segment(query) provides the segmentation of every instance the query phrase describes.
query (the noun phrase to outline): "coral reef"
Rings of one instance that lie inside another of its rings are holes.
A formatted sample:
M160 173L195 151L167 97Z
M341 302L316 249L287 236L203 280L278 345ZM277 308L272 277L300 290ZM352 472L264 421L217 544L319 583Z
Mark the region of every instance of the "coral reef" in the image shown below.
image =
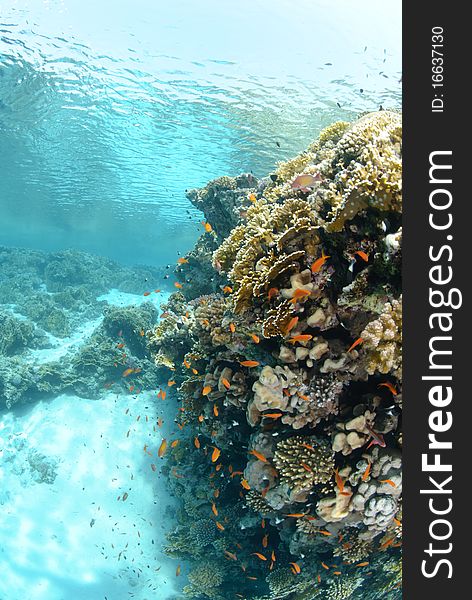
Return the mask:
M148 331L145 341L163 378L171 376L178 386L179 410L175 420L183 432L180 452L167 455L170 487L181 502L178 529L170 534L172 556L186 557L192 568L205 570L209 562L222 579L204 591L194 581L186 592L198 597L241 596L261 600L349 599L358 597L365 569L369 569L369 589L361 592L369 600L400 594L398 572L401 538L401 114L389 110L366 114L351 124L340 122L328 127L304 153L278 166L274 174L258 181L251 177L221 178L189 195L214 230L206 232L189 264L201 254L208 285L181 290L171 296L159 324ZM210 278L208 250L211 246L214 273Z

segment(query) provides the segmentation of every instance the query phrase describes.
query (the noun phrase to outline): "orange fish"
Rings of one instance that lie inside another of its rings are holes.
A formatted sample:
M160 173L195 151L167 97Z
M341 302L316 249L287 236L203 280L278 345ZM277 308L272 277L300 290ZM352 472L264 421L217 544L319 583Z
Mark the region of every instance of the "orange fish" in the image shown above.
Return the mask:
M300 518L305 517L305 513L288 513L290 514L286 514L283 516L294 518Z
M241 480L241 485L244 489L249 490L250 490L250 486L245 478Z
M285 330L285 334L287 334L295 327L298 322L299 318L298 316L294 316L289 322Z
M318 172L314 175L310 174L302 174L297 176L291 183L291 187L293 190L297 190L308 193L313 188L315 183L322 181L322 177Z
M232 334L233 333L236 331L236 327L235 327L234 323L230 323L229 328Z
M259 452L255 450L252 450L247 453L250 454L254 456L259 460L265 463L268 463L268 461L266 457L262 454Z
M212 511L215 516L218 516L218 511L214 502L212 504Z
M275 296L279 294L279 290L277 288L273 287L274 288L270 288L268 292L268 298L269 302Z
M290 564L292 571L295 574L299 574L301 571L301 569L299 565L295 562L291 562L288 564Z
M231 560L237 561L237 556L233 553L230 552L226 550L224 550L224 553L227 558Z
M315 260L311 266L311 269L312 273L318 273L324 265L327 259L331 258L331 256L327 255L324 254L324 250L322 250L322 256L316 260Z
M343 492L344 490L344 482L342 478L340 476L338 472L338 469L336 469L335 472L335 480L338 488L340 492Z
M130 374L134 373L134 369L132 368L128 368L122 373L122 377L128 377Z
M198 374L198 370L194 368L192 368L192 371L194 375L197 375Z
M218 418L219 414L218 408L216 404L214 404L213 407L213 413L216 418L217 416Z
M393 522L394 521L396 525L400 526L402 525L401 521L397 520L399 519L393 518Z
M320 534L327 536L332 536L332 533L329 532L325 530L318 530L318 533L322 533Z
M213 496L216 498L218 498L220 494L220 490L218 489L217 489L213 492Z
M393 544L394 540L394 538L388 538L380 547L380 549L384 549Z
M162 291L160 289L156 289L155 288L154 293L159 293Z
M313 336L309 334L299 334L301 335L296 335L291 337L288 341L288 343L290 343L294 344L298 341L299 342L305 342L310 340L314 337Z
M283 413L266 413L262 415L264 418L268 418L277 419L281 417Z
M323 562L321 562L321 565L324 569L329 570L329 566L328 566Z
M389 382L385 382L380 384L379 383L378 387L386 387L394 396L398 395L398 393L395 387Z
M201 221L202 225L203 225L206 232L211 232L212 230L212 226L208 223L204 221Z
M359 337L349 348L347 351L348 353L352 350L359 345L363 343L363 338Z
M206 325L204 326L209 326L210 324L209 320L207 319L202 319L202 324Z
M217 521L215 523L217 527L220 531L224 531L225 529L225 528L222 524Z
M274 562L276 562L276 558L275 551L272 551L271 556L271 560Z
M171 443L171 447L174 448L178 445L180 440L175 440Z
M366 262L370 261L369 260L369 255L363 251L356 251L355 254L357 254L360 258Z
M258 336L255 334L251 334L251 337L254 342L254 343L259 344L260 340L259 336Z
M211 386L205 386L204 388L203 386L202 395L207 396L212 390Z
M231 478L232 478L238 475L243 475L243 472L241 471L235 471L231 473Z
M143 296L148 296L152 293L149 291L147 291L143 293Z
M177 260L177 263L181 264L185 264L189 262L188 259L182 257Z
M312 468L310 466L305 463L301 463L301 465L306 471L311 472L312 472Z
M342 574L340 571L333 571L333 574L339 576Z
M204 416L203 415L199 415L198 420L201 424L204 420Z
M263 561L267 561L267 559L263 554L256 552L250 554L253 555L257 557L261 560Z
M387 480L380 480L380 483L386 483L395 488L397 487L395 483L390 479L385 479Z
M217 461L221 453L221 451L216 447L215 446L211 456L211 460L213 463Z
M226 389L230 389L231 385L229 381L225 378L222 378L221 381L224 386Z
M158 450L158 457L162 457L165 454L167 446L167 442L165 438L162 441L160 446Z
M183 361L184 366L188 369L189 369L191 365L190 364L185 358Z
M317 579L318 583L321 583L321 577L318 573L317 575Z
M369 476L371 469L372 464L373 463L369 462L367 467L364 472L362 476L362 481L366 481Z
M290 301L292 304L296 303L299 299L304 298L311 295L311 291L302 289L296 289Z
M179 289L182 289L183 287L183 285L182 284L178 282L174 282L174 286Z
M231 294L233 291L233 289L229 286L224 286L222 290L225 293Z
M244 361L240 361L240 365L246 367L254 367L259 366L260 363L258 361L252 360L246 360Z
M125 344L124 343L120 343L116 345L117 350L118 349L122 349L123 348Z
M255 203L257 200L257 198L255 194L254 193L250 193L252 194L249 194L248 199L251 201L249 202Z
M262 540L262 544L263 548L267 548L268 544L268 534L267 534L263 536Z
M363 562L362 562L355 565L357 567L363 567L369 565L369 562L367 561Z
M264 517L261 521L261 528L265 529L266 525L266 523Z
M181 568L180 564L179 564L176 569L176 576L179 576L181 572Z
M167 384L170 388L171 387L176 384L176 382L172 380L168 380Z

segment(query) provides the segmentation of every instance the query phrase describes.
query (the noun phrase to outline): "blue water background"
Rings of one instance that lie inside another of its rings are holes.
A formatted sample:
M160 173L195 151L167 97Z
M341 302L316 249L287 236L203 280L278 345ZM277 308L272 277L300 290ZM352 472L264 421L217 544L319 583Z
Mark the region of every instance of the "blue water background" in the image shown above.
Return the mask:
M121 0L117 2L89 0L8 0L0 2L0 244L55 250L72 247L108 256L127 263L164 264L175 260L176 252L190 249L201 230L200 217L185 197L185 189L201 186L214 177L251 171L258 177L270 172L278 160L286 159L305 148L325 125L337 119L350 119L362 111L401 105L401 4L399 0L335 0L201 0Z

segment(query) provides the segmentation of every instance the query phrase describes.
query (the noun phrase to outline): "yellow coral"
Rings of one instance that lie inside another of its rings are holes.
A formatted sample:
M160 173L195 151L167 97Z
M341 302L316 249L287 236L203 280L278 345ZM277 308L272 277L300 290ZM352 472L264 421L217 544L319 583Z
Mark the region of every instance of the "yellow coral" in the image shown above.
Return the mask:
M385 304L383 311L379 318L367 324L366 328L361 332L361 337L364 341L363 346L366 352L366 369L367 373L372 374L376 372L385 373L392 373L398 377L401 377L402 354L401 355L402 339L402 299L400 296L399 300L394 300Z

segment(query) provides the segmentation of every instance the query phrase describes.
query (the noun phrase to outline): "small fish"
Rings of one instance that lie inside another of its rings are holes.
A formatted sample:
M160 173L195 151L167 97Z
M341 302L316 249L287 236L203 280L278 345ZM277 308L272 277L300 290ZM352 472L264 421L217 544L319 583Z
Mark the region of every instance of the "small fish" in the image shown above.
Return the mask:
M158 450L158 457L162 457L165 453L167 448L167 440L164 438L162 441L160 446Z
M248 198L250 202L255 203L257 200L257 198L255 194L254 193L250 193L248 197Z
M252 360L246 360L244 361L240 361L240 365L246 367L254 367L259 366L260 363L258 361Z
M393 520L397 526L402 526L401 520L400 522L397 518L393 518Z
M237 561L237 557L236 554L230 552L226 550L224 550L224 553L227 558L234 561Z
M320 583L321 583L321 578L320 574L317 574L317 582Z
M363 343L363 338L359 337L349 348L347 351L348 353L350 352L359 345Z
M385 382L378 385L379 389L381 387L386 387L394 396L398 395L398 393L395 387L389 382Z
M218 417L219 416L219 412L218 408L216 404L214 404L213 407L213 413L215 417Z
M211 460L214 464L217 461L220 456L221 452L217 447L214 447L214 449L211 456Z
M225 529L225 528L220 522L216 521L215 523L217 528L221 531L224 531Z
M386 446L386 442L381 434L376 432L369 427L369 425L365 425L371 435L372 439L367 448L368 449L373 445L377 445L382 448Z
M155 464L151 463L153 464L150 465L153 472L156 472L157 468Z
M271 558L272 562L276 562L276 557L274 549L271 554Z
M124 343L120 343L116 345L117 350L118 349L122 349L123 348L125 344Z
M208 222L202 221L202 225L203 225L206 232L210 232L212 231L212 227Z
M194 368L192 368L192 372L194 375L198 375L198 370Z
M265 529L266 525L266 522L264 518L261 521L261 528L264 529Z
M344 481L340 476L338 472L338 469L336 469L335 472L335 480L338 488L341 493L344 491Z
M247 579L255 581L257 580L257 577L253 576L246 576Z
M333 571L333 574L339 576L342 574L340 571Z
M324 254L324 250L322 250L322 256L313 262L310 268L311 268L312 273L318 273L324 265L326 261L327 260L332 257L330 255L326 255Z
M308 449L313 451L315 450L314 446L304 443L303 443L300 445Z
M216 498L218 498L220 494L220 490L218 489L216 489L213 493L214 498L218 499Z
M205 386L204 388L203 386L202 395L204 396L208 395L212 390L211 386Z
M134 373L134 369L132 368L128 368L122 373L122 377L127 377L131 374Z
M278 295L279 293L279 292L278 288L274 287L273 287L268 290L268 297L269 303L273 297Z
M395 488L398 486L390 479L385 479L387 480L380 480L380 483L386 483Z
M302 298L305 298L311 295L311 291L309 290L302 289L298 288L299 289L296 289L290 301L290 303L294 304L295 303Z
M216 516L218 516L218 511L216 506L214 502L213 502L211 507L212 509L213 514Z
M159 417L157 423L159 428L162 427L163 423L163 421L161 417Z
M191 365L190 364L185 358L183 361L183 365L188 369L189 369Z
M182 264L187 264L189 262L188 259L182 257L177 260L177 263Z
M123 494L122 501L126 501L126 500L128 497L128 493L126 492Z
M323 562L321 562L321 565L324 569L329 570L329 566L328 566Z
M359 563L354 566L358 567L362 567L370 565L369 564L368 560L363 562Z
M201 445L198 437L197 435L194 439L194 446L198 449L200 449Z
M159 293L162 291L160 289L156 289L155 288L154 293Z
M235 323L230 323L229 328L231 332L231 333L235 333L236 329L235 325L233 324Z
M265 463L267 463L269 462L265 456L259 452L255 450L252 450L248 452L248 453L254 456L259 460Z
M259 344L260 342L260 337L255 334L250 334L250 336L254 342L254 343Z
M295 327L298 322L299 318L298 316L294 316L289 322L285 330L285 334L287 334Z
M288 340L287 339L288 343L296 344L294 343L298 342L305 342L310 340L314 337L310 334L301 334L293 336Z
M174 448L179 444L180 440L176 439L178 440L174 440L171 444L171 447Z
M307 471L309 472L313 472L313 471L311 467L305 463L300 463L302 467L303 468Z
M231 478L232 478L238 475L243 475L243 472L241 471L233 471L231 474Z
M244 489L249 490L251 489L249 484L246 479L242 479L241 481L241 485Z
M366 262L370 261L369 260L369 255L363 251L357 251L354 253L360 257L360 258Z
M178 282L174 282L174 286L179 289L182 289L183 288L183 284L182 284Z
M226 389L230 389L231 385L229 381L225 378L222 378L221 381L224 386Z
M262 415L265 418L269 418L276 419L280 418L283 414L284 413L266 413Z
M255 552L250 554L253 555L257 557L261 560L263 561L267 561L267 558L262 554L258 552Z
M263 548L267 548L268 544L268 534L265 534L262 539L262 544Z
M181 565L179 564L176 569L176 576L179 576L181 573Z
M330 531L324 530L318 530L318 533L322 533L320 534L327 536L332 536L332 533L328 532Z
M199 415L198 420L201 424L204 420L204 416L203 415Z
M369 476L371 469L372 464L373 463L369 462L367 467L364 472L362 476L362 481L366 481Z
M388 538L380 547L380 549L384 549L393 544L394 540L394 538Z
M224 293L231 294L233 291L233 289L229 286L224 286L222 290Z
M295 562L291 562L288 564L290 564L292 571L295 574L299 574L301 571L301 569L299 565Z
M147 291L143 293L143 296L148 296L152 293L149 291Z
M304 513L288 513L290 514L285 514L284 516L292 518L302 518L306 516L306 514Z
M176 384L176 382L172 380L168 380L167 384L169 388L170 387L171 387Z
M299 175L291 182L291 186L292 190L298 190L304 192L309 192L314 185L314 184L323 181L319 173L315 174L317 175L305 174Z

